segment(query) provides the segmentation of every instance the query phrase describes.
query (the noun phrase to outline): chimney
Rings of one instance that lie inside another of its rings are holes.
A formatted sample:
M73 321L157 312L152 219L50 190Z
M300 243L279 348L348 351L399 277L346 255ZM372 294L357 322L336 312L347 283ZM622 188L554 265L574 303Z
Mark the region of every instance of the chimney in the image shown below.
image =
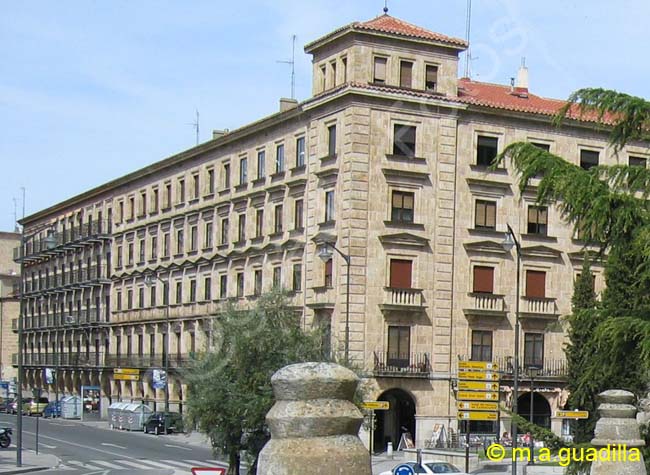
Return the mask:
M280 101L280 112L285 112L294 108L298 107L298 101L295 99L285 98L281 98Z
M214 129L212 135L213 140L216 139L220 138L224 136L229 133L229 129L225 129L221 130L217 129Z
M529 76L528 69L525 65L525 58L522 58L522 63L518 71L517 75L516 88L520 89L524 89L528 92L529 84Z

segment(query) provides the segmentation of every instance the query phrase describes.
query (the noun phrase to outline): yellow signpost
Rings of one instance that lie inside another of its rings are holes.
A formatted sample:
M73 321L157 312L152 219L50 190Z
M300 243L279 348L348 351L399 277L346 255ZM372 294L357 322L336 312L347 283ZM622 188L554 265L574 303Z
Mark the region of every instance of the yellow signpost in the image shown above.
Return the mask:
M460 410L467 410L490 411L498 411L499 407L497 402L469 402L457 401L457 408Z
M121 374L117 373L119 374L114 374L114 380L135 381L139 381L140 379L140 375L138 374Z
M389 410L390 408L390 403L386 401L365 401L361 403L361 407L364 409L369 410Z
M464 381L463 381L458 381L458 389L464 391L468 390L489 391L499 391L499 383L489 382Z
M481 381L499 381L499 374L491 372L482 372L474 371L476 372L463 371L459 371L458 378L462 380Z
M499 396L497 392L480 392L462 391L458 391L457 396L457 400L482 401L499 401Z
M114 372L115 375L119 374L130 375L137 375L141 374L139 369L125 368L116 368L115 367Z
M498 371L498 364L492 362L472 361L458 361L458 368L461 370L474 370L493 371Z
M466 412L462 411L458 413L458 420L475 421L498 421L498 412Z
M557 411L556 413L556 417L558 418L573 419L588 419L589 415L589 411L581 411L576 410L572 411Z

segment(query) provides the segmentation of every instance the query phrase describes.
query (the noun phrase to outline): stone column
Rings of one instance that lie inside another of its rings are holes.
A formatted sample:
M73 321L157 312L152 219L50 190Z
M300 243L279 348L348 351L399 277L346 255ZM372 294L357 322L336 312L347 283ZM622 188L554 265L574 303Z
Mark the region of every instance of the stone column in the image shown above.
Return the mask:
M276 372L271 379L274 391L276 402L267 415L267 420L271 434L271 439L260 453L257 475L293 475L303 473L315 475L371 475L371 465L369 453L359 438L358 433L363 417L352 401L359 380L352 371L332 363L302 363L285 367Z
M591 443L601 453L601 449L608 449L613 456L610 461L603 461L600 456L592 463L590 475L646 475L645 465L642 454L637 461L630 461L631 449L638 449L646 444L641 438L638 424L635 417L637 410L633 404L635 397L633 393L621 390L609 390L602 393L597 397L602 401L598 408L600 416L595 429L595 437ZM628 450L620 450L624 444Z

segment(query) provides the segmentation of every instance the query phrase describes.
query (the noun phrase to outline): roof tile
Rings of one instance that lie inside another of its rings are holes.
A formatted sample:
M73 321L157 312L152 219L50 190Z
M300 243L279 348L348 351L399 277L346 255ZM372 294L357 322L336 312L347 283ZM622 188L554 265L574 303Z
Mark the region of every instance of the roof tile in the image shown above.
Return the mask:
M359 29L387 33L442 42L466 48L468 43L465 40L444 35L430 31L386 14L365 22L357 22L352 24L354 28Z

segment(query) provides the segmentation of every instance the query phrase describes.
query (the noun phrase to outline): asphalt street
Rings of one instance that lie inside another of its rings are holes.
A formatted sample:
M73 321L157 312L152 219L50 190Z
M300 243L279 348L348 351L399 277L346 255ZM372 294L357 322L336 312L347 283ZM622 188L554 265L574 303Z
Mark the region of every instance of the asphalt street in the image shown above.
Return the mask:
M45 474L50 473L89 475L131 474L138 475L191 475L191 467L226 467L215 459L210 449L186 444L182 441L182 435L166 437L159 437L149 434L116 430L104 429L82 423L57 419L39 419L39 452L56 455L63 461L57 469L40 472ZM24 448L35 449L36 439L36 417L23 417ZM16 427L16 415L0 414L0 426ZM4 461L10 456L15 457L16 434L14 429L11 448L0 450Z

